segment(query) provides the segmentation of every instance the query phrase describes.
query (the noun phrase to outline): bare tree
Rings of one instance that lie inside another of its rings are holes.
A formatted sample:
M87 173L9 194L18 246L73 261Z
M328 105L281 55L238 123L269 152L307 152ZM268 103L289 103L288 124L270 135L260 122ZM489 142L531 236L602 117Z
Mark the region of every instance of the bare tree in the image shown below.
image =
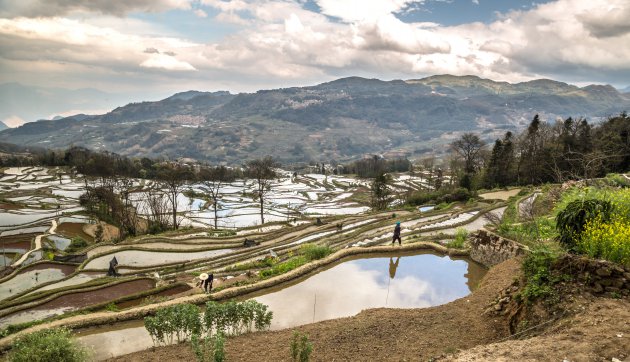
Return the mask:
M178 196L183 190L191 179L193 178L193 174L189 167L177 164L166 164L161 167L158 172L158 179L166 191L167 198L169 199L171 206L173 226L177 230L179 226L179 221L177 220L178 200Z
M473 133L464 133L462 136L451 144L451 148L464 160L464 171L470 174L475 173L480 162L480 154L485 144L485 142L481 140L479 136Z
M148 231L162 231L170 228L169 217L170 217L169 206L169 200L164 197L164 192L155 188L151 188L144 191L144 208L143 212L147 215L148 223Z
M200 172L200 178L210 193L213 202L214 216L214 228L218 229L218 218L217 213L218 203L221 197L221 188L227 183L234 181L235 176L233 171L224 166L219 166L214 168L203 168Z
M246 162L246 176L252 178L255 182L255 197L259 200L260 208L261 224L264 224L264 197L271 189L272 180L277 177L275 169L276 168L280 167L280 164L274 160L271 156L266 156L263 158Z

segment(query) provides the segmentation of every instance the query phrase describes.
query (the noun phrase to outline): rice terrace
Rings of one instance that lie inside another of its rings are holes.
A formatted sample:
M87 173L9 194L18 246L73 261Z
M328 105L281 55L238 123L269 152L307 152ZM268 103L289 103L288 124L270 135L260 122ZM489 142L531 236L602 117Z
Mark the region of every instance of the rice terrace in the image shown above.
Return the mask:
M1 0L0 5L0 362L233 362L439 361L630 362L630 39L630 0L131 0L123 1Z

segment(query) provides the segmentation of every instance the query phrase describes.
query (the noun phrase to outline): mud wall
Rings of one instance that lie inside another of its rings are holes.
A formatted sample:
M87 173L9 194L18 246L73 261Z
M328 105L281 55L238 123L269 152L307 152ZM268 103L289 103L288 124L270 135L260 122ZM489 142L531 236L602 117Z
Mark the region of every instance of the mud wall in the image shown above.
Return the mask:
M527 248L523 245L490 232L482 229L472 234L469 239L469 242L471 246L470 255L471 259L484 265L490 267L509 259L523 254L526 252Z
M579 282L584 283L593 294L606 294L612 296L626 296L630 295L630 269L604 260L595 260L576 255L566 254L559 259L553 267L560 273L571 275L577 278Z

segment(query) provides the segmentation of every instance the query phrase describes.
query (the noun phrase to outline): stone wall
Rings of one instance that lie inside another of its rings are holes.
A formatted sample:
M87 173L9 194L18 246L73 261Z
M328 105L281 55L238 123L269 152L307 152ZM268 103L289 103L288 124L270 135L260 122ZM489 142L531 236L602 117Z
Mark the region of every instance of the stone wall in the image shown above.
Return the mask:
M607 294L613 296L626 296L630 295L630 269L621 266L604 260L595 260L580 256L570 254L566 254L559 259L554 266L555 271L576 277L578 281L586 285L589 291L595 294Z
M522 255L526 252L527 248L523 245L490 232L482 229L470 235L469 242L471 246L470 255L471 259L484 265L490 267L517 256Z

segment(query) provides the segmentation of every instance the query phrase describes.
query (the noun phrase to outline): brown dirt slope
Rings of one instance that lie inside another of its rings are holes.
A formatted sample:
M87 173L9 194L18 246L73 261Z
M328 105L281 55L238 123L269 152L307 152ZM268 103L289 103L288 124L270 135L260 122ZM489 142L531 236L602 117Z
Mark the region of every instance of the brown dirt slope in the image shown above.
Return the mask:
M620 361L630 361L630 301L626 299L620 300L588 297L573 304L579 311L575 314L546 329L539 335L528 339L520 340L513 340L476 347L445 359L451 361L560 361L567 360L572 362L591 361L611 361L615 358Z
M509 286L519 271L520 261L509 260L491 269L484 279L480 288L469 296L441 306L423 309L373 309L362 312L356 316L310 324L295 329L308 335L314 346L311 361L425 361L435 356L496 341L508 335L507 322L500 317L492 317L484 314L484 310L490 305L499 291ZM229 361L289 361L293 329L254 333L227 339L226 356ZM123 356L110 361L162 361L195 360L188 343L174 346L157 348Z

